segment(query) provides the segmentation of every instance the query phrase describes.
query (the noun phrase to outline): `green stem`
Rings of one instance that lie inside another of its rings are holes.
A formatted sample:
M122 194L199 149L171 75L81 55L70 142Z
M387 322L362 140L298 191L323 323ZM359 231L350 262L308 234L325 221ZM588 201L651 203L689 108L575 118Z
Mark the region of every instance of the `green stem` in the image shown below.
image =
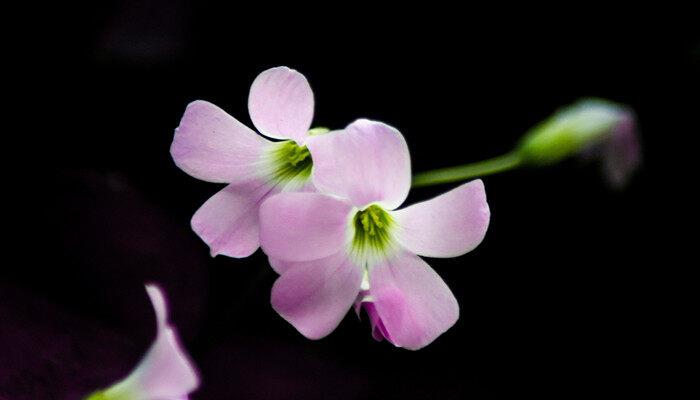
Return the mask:
M460 181L466 180L472 178L490 175L510 170L518 167L522 164L522 160L519 154L515 152L511 152L503 155L482 161L454 167L443 168L419 173L413 176L412 187L420 187Z

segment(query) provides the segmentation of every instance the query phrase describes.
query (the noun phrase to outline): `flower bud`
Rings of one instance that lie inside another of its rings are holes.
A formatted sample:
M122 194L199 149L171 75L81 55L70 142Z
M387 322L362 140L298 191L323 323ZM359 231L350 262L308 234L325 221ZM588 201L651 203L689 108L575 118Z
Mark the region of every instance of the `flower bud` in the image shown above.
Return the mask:
M527 165L537 166L553 164L573 155L583 155L592 156L600 160L605 174L611 185L619 187L624 185L631 174L638 167L640 160L640 148L635 126L634 114L627 107L601 99L583 99L554 113L551 117L532 128L521 140L516 151L523 163Z

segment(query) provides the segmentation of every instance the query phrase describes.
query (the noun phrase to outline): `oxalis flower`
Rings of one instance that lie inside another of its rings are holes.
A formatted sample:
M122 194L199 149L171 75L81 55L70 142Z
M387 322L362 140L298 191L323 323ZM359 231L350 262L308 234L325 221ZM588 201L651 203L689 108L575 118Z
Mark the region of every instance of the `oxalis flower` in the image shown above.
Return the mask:
M167 309L167 304L161 289L155 285L147 285L146 289L155 310L157 325L157 338L137 367L124 379L105 390L100 390L88 396L85 400L186 400L189 394L199 386L199 378L191 362L180 345L174 328L168 324Z
M439 276L419 255L431 257L455 257L471 251L483 240L490 217L483 184L480 180L469 182L433 199L397 210L407 197L411 182L410 158L406 142L398 130L380 122L359 119L343 130L318 137L307 145L314 155L313 181L321 193L280 193L267 199L260 208L261 244L275 270L281 275L273 286L271 303L277 312L308 338L318 339L332 332L353 305L358 309L364 306L372 323L374 337L408 349L418 349L430 343L458 320L459 307L451 291Z
M313 94L305 77L296 71L283 66L263 71L254 81L250 90L248 105L251 121L262 134L281 141L267 140L216 106L205 101L196 101L188 105L173 139L171 154L176 165L191 176L205 181L229 184L206 202L194 215L191 222L193 230L209 245L212 256L219 254L235 257L246 257L254 253L259 246L258 206L267 196L282 191L314 191L311 176L313 161L306 143L316 134L326 132L325 128L309 129L313 118L314 104Z

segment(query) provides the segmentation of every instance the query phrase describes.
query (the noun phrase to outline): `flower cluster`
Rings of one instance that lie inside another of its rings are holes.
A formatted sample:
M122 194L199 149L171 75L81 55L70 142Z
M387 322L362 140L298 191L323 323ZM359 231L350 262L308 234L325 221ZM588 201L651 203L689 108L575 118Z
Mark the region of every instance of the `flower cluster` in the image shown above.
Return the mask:
M295 70L279 66L260 73L251 86L248 103L250 118L260 135L211 103L199 100L189 104L174 137L170 152L177 166L195 178L228 185L205 202L192 218L192 229L208 244L211 254L242 258L253 254L260 246L267 255L272 268L280 275L272 287L271 302L274 309L303 335L314 340L330 334L350 310L368 315L373 337L407 349L418 350L435 340L458 320L459 304L446 284L421 257L457 257L474 249L482 242L489 224L490 212L482 180L469 181L435 198L401 208L407 197L412 181L409 149L400 131L384 123L360 118L339 131L311 127L315 101L307 79ZM511 153L483 162L428 172L413 178L414 185L453 182L523 166L549 165L576 154L591 154L601 159L606 176L614 186L623 186L640 163L640 150L631 110L603 100L588 99L563 109L529 131ZM183 400L199 386L199 377L167 320L166 300L157 285L146 286L155 310L158 332L155 341L135 371L109 388L92 393L85 400Z
M316 340L332 332L353 305L358 313L364 308L369 317L375 339L383 338L400 347L418 349L428 344L454 324L458 317L459 307L447 284L418 256L455 257L474 249L484 237L489 221L489 211L482 181L472 181L434 199L397 210L406 198L411 184L410 158L406 142L398 130L381 122L359 119L343 129L329 132L309 130L313 113L313 94L303 75L283 66L262 72L253 82L248 103L251 120L261 133L284 141L268 141L210 103L197 101L189 105L176 132L170 153L177 165L192 176L208 181L229 183L226 187L206 202L192 218L192 228L210 247L212 255L248 256L261 245L272 266L281 275L272 289L272 304L275 310L305 336Z

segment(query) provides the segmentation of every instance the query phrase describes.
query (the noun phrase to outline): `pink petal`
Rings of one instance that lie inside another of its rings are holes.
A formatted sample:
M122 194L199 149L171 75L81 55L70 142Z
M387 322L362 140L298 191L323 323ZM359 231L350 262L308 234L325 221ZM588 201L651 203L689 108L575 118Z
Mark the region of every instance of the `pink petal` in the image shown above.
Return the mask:
M268 261L273 270L279 274L280 275L282 274L291 266L291 262L287 262L283 260L271 257L268 257Z
M276 258L272 257L268 257L268 261L273 270L280 275L281 275L290 269L300 265L304 265L305 261L289 261Z
M304 76L295 70L285 67L276 67L264 71L256 78L251 87L248 105L250 116L257 129L262 133L270 137L281 139L294 139L297 143L302 144L311 125L314 109L314 98L310 85Z
M302 261L288 261L271 257L267 257L269 262L274 271L280 275L284 274L288 270L297 266L306 263Z
M287 261L307 261L327 257L340 251L346 242L347 226L351 206L345 202L330 196L317 193L287 193L278 194L270 197L264 201L260 208L260 239L261 245L266 254L270 257Z
M624 111L621 117L621 120L613 130L609 139L603 144L602 153L603 158L602 165L605 174L609 184L615 188L620 188L624 187L631 176L641 163L641 147L636 128L635 117L631 111Z
M163 399L176 398L194 391L199 386L199 379L192 365L181 346L173 329L165 328L159 335L157 339L133 374L135 378L134 385L141 392L148 395L147 399Z
M199 378L191 362L180 344L174 329L170 326L167 320L167 303L160 288L155 285L147 285L146 289L155 310L158 330L156 339L140 363L128 377L107 390L106 394L112 398L175 399L185 397L199 386Z
M383 324L376 310L375 304L371 301L364 301L364 295L362 291L357 299L356 299L354 308L359 318L363 307L370 321L372 336L375 340L380 341L386 338L391 342L390 336Z
M459 314L459 307L451 291L435 271L420 258L412 254L403 252L387 262L372 267L369 272L370 290L376 312L380 319L388 340L397 346L413 350L426 346L448 329L457 321Z
M431 257L455 257L466 253L474 249L483 239L489 224L490 213L482 180L474 180L430 200L418 203L391 213L397 225L395 236L399 243L412 252L421 255Z
M347 198L358 208L363 208L371 203L378 203L387 209L395 209L404 201L410 188L411 176L410 158L407 145L401 133L393 127L380 122L361 119L352 123L342 131L338 131L315 137L307 143L314 162L313 180L315 184L321 191Z
M232 257L240 258L249 256L255 252L259 246L259 226L258 209L262 200L274 189L259 181L252 181L238 185L229 185L217 193L205 202L194 215L191 222L192 228L203 241L209 245L212 257L220 254Z
M179 126L176 130L173 142L170 149L171 155L177 166L190 175L201 180L220 183L234 183L246 181L257 176L256 163L258 163L265 147L269 142L213 104L199 100L188 104Z
M328 257L303 263L287 271L273 285L271 301L274 309L301 333L309 339L318 339L324 337L333 331L348 312L359 292L362 278L362 270L348 259L345 253L342 251Z
M156 317L157 328L159 332L166 327L168 319L167 310L167 306L165 298L162 291L158 286L153 284L148 284L150 285L146 285L146 290L151 302L153 306Z

